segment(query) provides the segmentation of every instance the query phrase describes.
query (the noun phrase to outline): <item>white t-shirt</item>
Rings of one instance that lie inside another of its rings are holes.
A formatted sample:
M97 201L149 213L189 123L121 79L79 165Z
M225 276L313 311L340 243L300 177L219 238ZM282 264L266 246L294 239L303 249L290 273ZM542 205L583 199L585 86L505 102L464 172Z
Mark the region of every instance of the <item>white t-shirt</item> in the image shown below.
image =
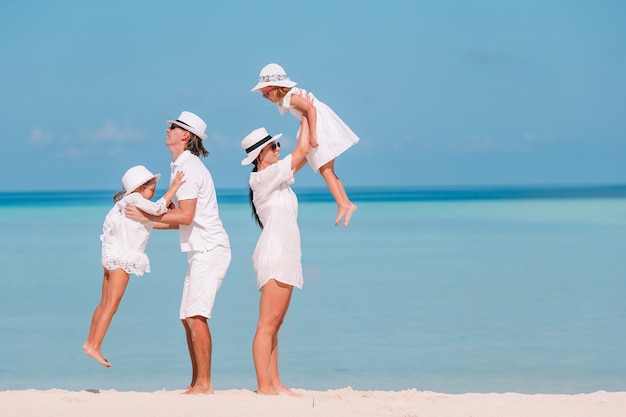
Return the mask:
M214 184L210 173L204 164L197 156L186 150L171 164L171 181L179 170L185 173L185 181L177 191L173 201L178 206L181 200L197 199L194 219L190 225L179 225L180 244L182 252L197 251L206 251L219 246L230 247L228 236L224 229L220 218Z

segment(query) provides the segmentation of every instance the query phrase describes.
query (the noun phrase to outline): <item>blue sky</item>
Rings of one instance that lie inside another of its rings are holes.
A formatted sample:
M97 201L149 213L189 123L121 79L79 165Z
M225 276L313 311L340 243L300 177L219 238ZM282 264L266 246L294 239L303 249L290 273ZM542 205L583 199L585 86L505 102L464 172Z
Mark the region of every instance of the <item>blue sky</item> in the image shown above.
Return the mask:
M290 115L280 116L275 106L250 91L263 65L275 61L283 66L290 77L332 107L362 139L360 143L337 159L336 169L346 186L588 185L626 183L626 3L618 0L434 1L353 1L321 0L313 2L205 1L2 1L1 6L0 44L2 49L0 112L4 131L0 191L37 190L118 190L123 172L132 165L143 164L155 172L169 172L170 153L164 145L165 120L189 109L207 120L209 158L205 160L218 188L246 187L249 169L238 164L243 157L239 142L251 130L262 125L272 133L284 132L283 154L293 148L298 122ZM306 167L296 180L299 186L325 186L321 178Z

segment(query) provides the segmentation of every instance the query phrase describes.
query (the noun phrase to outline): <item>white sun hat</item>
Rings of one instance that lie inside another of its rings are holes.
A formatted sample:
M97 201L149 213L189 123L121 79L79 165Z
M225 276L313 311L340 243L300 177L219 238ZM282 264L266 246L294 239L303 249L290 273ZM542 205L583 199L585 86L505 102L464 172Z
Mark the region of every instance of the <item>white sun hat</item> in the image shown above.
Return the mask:
M125 191L125 196L133 192L139 187L154 178L157 182L161 176L161 174L152 174L146 167L142 165L138 165L131 168L126 171L122 179L123 187Z
M258 156L264 147L281 137L283 133L280 133L272 137L266 130L265 128L257 128L246 136L241 143L241 147L246 151L247 155L241 162L241 165L247 165L253 162Z
M177 120L167 120L166 123L169 127L172 124L179 126L183 129L193 133L201 139L204 140L208 137L205 132L207 125L200 117L195 114L188 111L183 111L180 115Z
M257 85L251 90L253 92L258 91L268 86L290 87L294 87L297 83L290 80L285 71L280 65L274 63L270 63L263 68L260 73Z

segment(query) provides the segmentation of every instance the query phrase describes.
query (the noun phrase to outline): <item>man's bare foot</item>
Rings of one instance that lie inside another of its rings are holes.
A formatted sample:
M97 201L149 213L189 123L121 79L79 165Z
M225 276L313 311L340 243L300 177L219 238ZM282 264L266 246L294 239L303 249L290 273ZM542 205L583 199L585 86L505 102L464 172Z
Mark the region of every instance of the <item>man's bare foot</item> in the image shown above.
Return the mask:
M111 363L107 361L99 350L91 349L87 344L83 344L83 348L86 354L87 355L93 358L98 361L101 365L107 367L111 367Z
M335 222L335 226L338 226L341 221L342 217L344 219L343 224L344 229L349 223L353 213L357 210L357 206L355 204L351 203L349 205L344 208L340 208L337 215Z
M214 392L211 386L204 387L196 384L192 387L187 388L183 393L184 394L214 394Z

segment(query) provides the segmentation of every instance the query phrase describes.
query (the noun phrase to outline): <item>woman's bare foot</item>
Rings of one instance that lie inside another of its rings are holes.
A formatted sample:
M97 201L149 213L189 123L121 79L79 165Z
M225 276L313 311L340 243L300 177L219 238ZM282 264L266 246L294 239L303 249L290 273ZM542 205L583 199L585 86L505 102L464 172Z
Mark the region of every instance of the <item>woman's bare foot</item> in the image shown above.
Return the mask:
M258 387L256 391L255 392L260 395L278 395L279 393L274 387L262 388Z
M275 384L274 388L278 394L286 394L292 396L299 396L299 395L295 393L288 388L282 385L276 386Z
M86 354L87 355L93 358L98 361L101 365L107 367L111 367L111 363L107 361L99 350L94 349L90 348L86 343L82 346Z
M344 208L340 208L337 215L335 222L335 226L338 226L342 218L344 219L343 224L344 229L349 224L352 214L357 210L357 206L355 204L351 203L349 205Z

